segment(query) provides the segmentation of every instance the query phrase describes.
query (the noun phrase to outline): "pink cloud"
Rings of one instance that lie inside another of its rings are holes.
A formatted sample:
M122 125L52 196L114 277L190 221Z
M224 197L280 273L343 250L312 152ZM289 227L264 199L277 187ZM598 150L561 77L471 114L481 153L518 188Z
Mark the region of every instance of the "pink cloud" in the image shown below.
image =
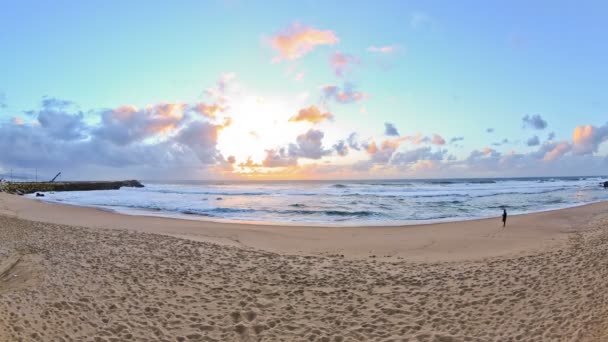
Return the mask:
M324 86L322 89L322 98L325 100L332 99L339 103L344 104L362 101L368 97L368 95L362 92L356 91L354 90L352 85L347 84L343 88L333 85Z
M335 52L337 53L332 54L329 60L331 66L335 72L336 76L341 77L355 64L359 64L359 59L351 55L346 54L339 52Z
M441 136L437 134L433 134L431 141L432 144L437 145L445 145L446 142L444 138Z
M394 46L378 46L380 47L373 46L369 46L367 50L371 52L376 52L386 54L390 54L396 51L396 47Z
M333 31L327 30L324 31L304 26L298 24L294 24L283 32L276 35L271 38L271 46L278 51L279 55L272 60L278 62L282 60L295 60L305 55L313 50L316 46L323 45L335 45L339 40Z
M430 139L427 137L419 133L416 134L412 136L406 136L405 138L415 145L419 145L423 143L428 143Z
M20 126L24 125L24 121L21 118L17 117L13 117L12 121L13 123L14 124Z
M440 165L440 162L433 160L418 160L412 167L413 172L414 171L429 171L438 169Z

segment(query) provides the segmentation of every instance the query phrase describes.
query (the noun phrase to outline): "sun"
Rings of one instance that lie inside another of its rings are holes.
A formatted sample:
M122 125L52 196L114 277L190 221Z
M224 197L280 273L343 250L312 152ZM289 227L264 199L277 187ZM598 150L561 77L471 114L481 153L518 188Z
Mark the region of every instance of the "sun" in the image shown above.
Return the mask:
M245 162L250 158L254 163L261 163L266 154L266 150L283 146L291 142L302 128L287 121L297 110L299 104L286 98L276 97L244 96L244 97L233 99L226 114L232 118L232 123L222 130L218 138L218 150L225 156L234 156L237 164ZM245 171L237 167L237 171Z

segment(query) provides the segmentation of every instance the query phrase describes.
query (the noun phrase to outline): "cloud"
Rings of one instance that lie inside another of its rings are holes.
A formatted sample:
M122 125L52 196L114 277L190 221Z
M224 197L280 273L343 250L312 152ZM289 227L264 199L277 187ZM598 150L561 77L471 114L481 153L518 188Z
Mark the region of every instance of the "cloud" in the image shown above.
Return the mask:
M390 46L371 46L367 48L367 51L372 52L380 53L385 54L390 54L394 53L397 49L397 47L392 45L388 45Z
M262 163L262 166L270 168L282 167L297 166L297 157L292 156L291 157L284 147L279 149L272 149L266 150L266 156Z
M228 72L221 75L216 82L215 86L207 88L204 93L206 95L219 107L218 109L223 112L227 111L229 108L228 103L229 105L230 99L227 93L234 92L237 85L235 81L237 77L236 73L232 72ZM204 115L206 113L199 113Z
M375 141L365 145L366 152L370 155L370 162L378 164L385 164L389 162L394 153L401 144L403 142L407 139L405 138L396 138L394 139L384 140L381 144L377 145Z
M316 46L325 45L335 45L339 40L335 33L329 30L324 31L298 24L294 24L282 32L272 37L270 41L271 45L279 54L273 61L277 62L283 60L295 60L305 55L313 50Z
M219 153L216 148L218 133L218 131L223 127L206 122L196 121L189 124L184 128L179 131L174 140L177 143L189 148L193 152L195 153L201 163L206 164L211 164L217 161Z
M25 124L23 120L21 118L17 117L13 117L12 119L12 123L16 125L19 125L20 126Z
M560 158L571 150L572 146L571 144L565 141L560 142L547 143L544 149L548 151L543 155L543 160L548 161L553 161Z
M255 163L252 159L250 155L245 162L242 162L237 165L242 168L246 168L253 169L258 168L263 166L263 164ZM276 153L272 152L271 151L271 155L273 155ZM268 150L266 150L267 156L268 158Z
M205 103L201 102L190 107L191 110L199 114L212 119L215 119L218 112L222 112L226 110L226 108L217 103L215 104L209 105Z
M307 121L315 124L322 122L326 120L333 120L334 116L330 112L322 113L316 106L312 105L310 107L301 109L297 114L289 119L290 122L300 122Z
M322 87L322 99L325 103L329 100L333 100L339 103L344 104L358 102L367 98L367 94L362 93L355 90L353 85L346 83L342 89L339 87L334 85L330 85Z
M403 139L404 141L408 141L413 144L416 145L424 144L429 143L435 145L445 145L446 143L445 139L442 136L438 134L434 134L430 137L422 135L421 133L416 133L418 134L408 136L404 136Z
M548 135L547 140L553 140L555 137L556 136L554 132L550 132Z
M499 142L495 142L491 144L494 146L501 146L509 143L509 140L506 138L505 138Z
M93 131L93 135L98 138L110 141L118 145L125 145L136 142L142 141L150 137L155 136L161 133L166 134L174 132L184 121L183 111L187 106L183 104L167 103L160 104L140 109L133 106L122 106L115 109L105 111L101 113L101 125Z
M397 129L394 125L394 124L386 122L385 124L384 122L385 128L384 134L388 136L398 136L400 135Z
M324 134L321 130L311 129L305 133L297 136L295 144L289 144L289 155L296 158L319 159L331 153L331 151L323 149L322 141Z
M488 133L492 133L496 130L493 128L487 128L486 131Z
M491 148L487 147L486 147L481 150L475 150L471 151L467 159L467 161L471 162L472 161L476 161L483 158L496 158L501 156L501 153Z
M347 139L347 141L349 148L359 151L361 150L361 146L358 140L358 135L356 132L352 132Z
M60 170L73 179L97 177L111 178L142 177L173 179L194 177L207 178L232 170L236 160L233 156L224 157L217 149L218 133L231 122L228 116L220 123L211 122L188 114L193 105L178 103L161 103L141 108L126 105L111 109L95 109L82 113L72 102L53 98L43 98L40 108L24 112L33 119L31 124L24 124L22 119L0 124L0 167L23 168L33 167L55 173ZM226 90L233 76L225 74L212 89L220 95Z
M329 61L330 65L334 71L335 75L338 77L343 77L352 67L352 66L360 63L359 59L351 55L345 54L340 52L336 52L331 55Z
M602 126L598 127L590 125L582 126L578 126L574 129L573 136L573 145L572 152L576 155L581 155L592 154L598 151L599 145L608 140L608 122Z
M77 140L85 138L87 128L84 122L84 116L82 112L74 111L71 110L72 102L51 98L47 98L42 101L42 108L37 111L29 111L28 114L36 117L39 124L45 129L44 131L52 137L57 139L69 141L70 140Z
M540 141L538 137L539 136L534 136L530 138L526 141L527 146L536 146L540 145Z
M391 164L400 165L406 165L416 163L416 162L425 160L426 161L434 160L436 161L443 160L448 150L440 150L433 152L431 147L426 147L421 147L416 149L403 152L396 153L391 160Z
M433 134L431 141L431 144L436 145L445 145L446 143L445 139L441 136L437 134Z
M530 115L526 115L522 118L523 126L525 129L527 127L538 130L542 130L546 128L548 125L546 121L539 115L535 115L531 116Z
M458 136L460 137L455 137L451 138L449 142L451 143L449 144L456 142L463 141L464 139L464 137L462 136Z
M348 145L347 144L344 140L339 140L335 145L334 143L333 148L339 156L344 156L348 155L349 149Z

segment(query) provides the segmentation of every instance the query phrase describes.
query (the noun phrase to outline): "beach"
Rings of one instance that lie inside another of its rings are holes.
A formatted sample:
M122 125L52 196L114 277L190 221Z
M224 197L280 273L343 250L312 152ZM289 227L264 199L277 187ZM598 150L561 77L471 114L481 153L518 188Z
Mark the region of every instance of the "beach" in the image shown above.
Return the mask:
M498 218L396 227L317 227L209 222L145 216L130 216L103 210L42 202L14 195L0 194L0 340L5 341L89 341L476 341L602 341L608 339L608 203L602 202L577 207L509 217L506 229Z

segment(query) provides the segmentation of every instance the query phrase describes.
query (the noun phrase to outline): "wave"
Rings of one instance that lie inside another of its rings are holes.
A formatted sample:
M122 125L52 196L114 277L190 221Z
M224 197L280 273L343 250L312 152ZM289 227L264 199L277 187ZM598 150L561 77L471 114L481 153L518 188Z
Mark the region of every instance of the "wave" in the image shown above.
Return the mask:
M328 216L351 217L359 217L382 216L382 214L372 211L353 211L331 210L259 210L249 209L227 208L216 208L208 210L183 210L179 213L192 215L224 217L225 216L216 214L229 214L252 213L256 213L274 214L292 216L302 215L309 216L315 215Z
M395 182L397 183L358 183L356 184L363 185L375 186L390 187L388 186L395 187L411 187L415 185L412 183L399 183Z
M153 192L167 194L172 194L185 195L183 194L192 195L197 195L230 196L256 196L273 195L273 192L263 191L237 192L215 191L196 191L184 190L180 191L178 190L156 189L148 189L144 191Z
M330 210L321 210L317 211L313 210L285 210L281 211L274 211L278 213L291 214L312 215L316 215L320 214L330 216L348 216L361 217L374 216L378 216L381 214L376 212L370 211L352 211Z
M331 186L331 187L336 188L348 188L348 186L343 184L334 184L332 185Z

